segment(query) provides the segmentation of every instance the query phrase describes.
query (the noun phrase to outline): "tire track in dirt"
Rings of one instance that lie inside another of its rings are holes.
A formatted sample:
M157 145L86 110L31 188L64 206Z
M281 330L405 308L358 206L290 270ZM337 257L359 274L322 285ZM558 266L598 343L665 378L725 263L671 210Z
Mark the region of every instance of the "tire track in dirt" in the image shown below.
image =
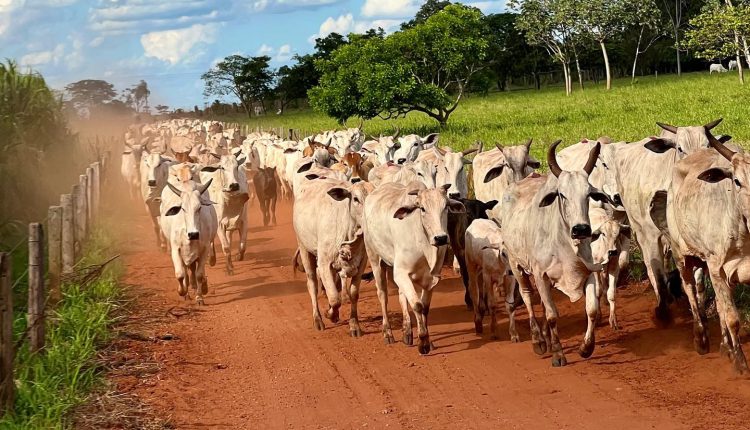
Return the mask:
M153 356L164 364L161 372L130 385L135 393L170 419L176 428L483 428L500 425L504 428L621 429L747 428L750 417L750 380L734 376L728 362L717 355L718 333L712 331L712 352L700 357L692 349L689 314L684 303L672 307L676 314L674 327L658 330L650 319L653 298L648 285L634 284L618 291L621 331L615 332L604 326L597 330L597 349L589 360L580 359L576 351L586 325L582 304L557 297L560 310L559 330L569 365L560 369L552 369L549 357L539 358L531 350L526 312L517 312L521 344L511 344L505 336L498 342L474 335L471 314L464 309L461 281L451 273L437 288L430 315L431 333L437 349L426 358L401 343L383 346L379 305L373 283L362 284L359 311L364 337L352 339L348 331L348 302L342 306L342 321L319 333L312 329L310 303L302 274L293 279L289 262L296 246L288 205L278 205L279 226L267 229L257 227L257 208L250 208L251 227L246 260L235 264L235 277L223 275L223 257L208 271L210 290L205 307L198 308L178 298L170 258L154 249L147 218L139 215L124 220L127 273L124 282L136 289L155 293L163 299L165 311L176 306L185 315L166 326L153 328L176 334L180 340L153 344ZM394 290L389 298L393 327L400 327L400 311ZM507 333L507 318L500 320L502 333Z

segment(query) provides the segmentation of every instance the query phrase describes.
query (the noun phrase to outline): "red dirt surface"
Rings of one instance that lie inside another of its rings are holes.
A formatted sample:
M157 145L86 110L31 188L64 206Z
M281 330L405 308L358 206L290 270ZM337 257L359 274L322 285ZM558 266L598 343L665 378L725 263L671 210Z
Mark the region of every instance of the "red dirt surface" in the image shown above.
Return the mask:
M651 318L654 299L648 284L632 284L618 291L620 332L600 325L593 357L583 360L576 352L586 326L582 302L570 304L562 295L557 297L560 310L559 331L569 364L563 368L552 368L549 354L541 359L533 353L525 311L517 312L521 344L511 344L506 334L499 342L475 335L471 313L465 309L460 279L452 273L437 286L430 314L430 333L437 349L425 357L404 344L384 345L380 330L380 309L373 283L363 282L359 309L364 338L349 338L347 302L342 307L342 321L319 332L313 330L310 303L302 273L293 278L290 262L296 246L289 206L279 204L279 226L271 228L258 227L258 207L251 207L248 250L245 261L235 263L235 276L224 276L221 252L216 266L208 269L210 289L205 308L180 299L169 256L156 250L148 218L138 215L123 222L126 271L124 280L158 315L168 314L171 322L153 327L155 334L176 334L176 340L143 343L137 356L162 364L160 373L114 379L120 389L137 395L178 429L212 428L245 429L437 428L612 429L749 429L750 421L750 379L734 375L729 361L718 356L718 322L712 321L711 352L703 357L693 351L691 325L686 303L673 304L674 324L668 329L657 328ZM400 310L394 288L389 301L395 337L400 341ZM507 317L499 322L507 334ZM323 297L320 309L328 307Z

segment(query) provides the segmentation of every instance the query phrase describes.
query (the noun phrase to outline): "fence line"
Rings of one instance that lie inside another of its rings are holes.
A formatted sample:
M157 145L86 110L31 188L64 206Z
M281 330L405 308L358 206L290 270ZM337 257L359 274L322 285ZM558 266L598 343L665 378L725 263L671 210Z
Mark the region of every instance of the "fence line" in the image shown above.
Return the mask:
M13 365L17 350L28 337L30 352L43 353L45 345L45 318L47 309L56 306L61 298L61 284L63 276L72 274L82 253L85 242L91 232L100 207L103 172L108 166L108 153L104 153L98 160L86 167L85 174L79 175L77 183L73 184L70 194L60 195L60 206L50 206L45 220L28 224L28 235L8 252L0 252L0 417L14 408L15 386L13 375ZM13 289L22 282L28 273L28 292L27 329L16 345L13 341ZM13 283L12 272L12 254L24 243L28 245L28 264L26 269ZM48 267L48 278L45 286L45 267ZM45 265L45 242L47 250L47 261Z

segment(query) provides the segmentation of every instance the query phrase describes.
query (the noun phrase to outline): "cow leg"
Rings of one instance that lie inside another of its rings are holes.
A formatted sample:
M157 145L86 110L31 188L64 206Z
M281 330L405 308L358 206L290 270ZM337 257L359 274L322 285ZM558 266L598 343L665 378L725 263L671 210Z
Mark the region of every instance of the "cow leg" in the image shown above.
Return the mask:
M362 337L362 331L358 321L358 311L357 307L359 296L359 285L361 278L360 272L352 278L348 278L345 286L350 302L351 308L349 324L350 328L350 335L353 337Z
M413 346L413 328L410 314L409 309L408 301L405 296L403 292L399 289L399 302L401 306L402 312L402 323L403 339L403 343L408 346Z
M318 269L318 273L320 277L328 299L329 304L329 308L325 316L330 319L332 323L337 323L339 319L339 309L341 305L341 301L336 282L337 273L333 271L329 263L322 266L319 264Z
M469 291L469 273L465 256L465 250L461 249L460 247L456 247L454 253L455 260L458 262L459 270L461 274L462 279L465 290L464 300L468 310L474 309L472 298Z
M716 295L717 302L720 312L724 314L723 325L727 331L729 344L726 346L729 352L729 356L733 363L735 371L742 375L749 372L747 363L740 340L740 335L741 321L731 293L730 287L721 274L721 269L709 266L709 270L712 282Z
M604 269L602 272L598 272L594 274L595 284L595 292L596 298L600 303L600 310L601 308L601 298L603 294L604 290L604 286L606 283L606 281L608 274ZM601 325L601 319L602 313L600 312L596 317L596 321L597 325Z
M225 273L228 275L234 275L233 266L231 252L231 231L221 227L218 235L222 246L222 250L224 255L226 259L225 268Z
M547 351L547 346L545 340L544 340L534 312L532 300L532 292L530 288L530 281L528 276L520 270L512 270L519 286L519 291L526 306L529 317L530 328L534 352L538 355L544 355Z
M188 292L188 285L187 287L188 280L185 279L187 274L179 251L179 247L175 246L172 246L171 255L172 260L175 271L175 275L178 282L178 294L182 297L186 296Z
M388 311L388 297L387 288L386 269L385 264L378 260L374 261L370 260L370 265L372 269L377 291L378 298L381 306L382 322L382 330L385 344L392 344L395 342L389 322ZM368 255L375 255L368 250Z
M248 232L246 223L244 220L238 223L239 241L239 251L237 259L239 261L243 261L246 251L246 245Z
M467 262L467 271L469 275L465 284L466 289L470 299L465 303L472 303L471 308L474 314L475 332L476 334L481 335L483 331L482 318L480 315L479 305L480 301L479 297L480 295L480 283L482 275L481 269L472 262Z
M709 339L707 329L707 319L705 313L705 309L700 306L697 292L696 281L694 275L695 272L694 259L688 257L681 261L683 259L676 259L684 290L688 299L693 319L694 349L701 355L706 354L709 350Z
M276 214L276 209L277 197L273 197L270 202L270 206L271 220L272 223L275 227L277 225Z
M696 294L698 301L699 307L705 311L705 291L706 291L704 279L704 271L703 267L698 267L694 272L694 277L696 288Z
M428 330L428 316L430 311L433 292L432 288L435 286L431 284L427 288L423 288L421 292L420 299L423 306L424 324L426 330ZM427 347L428 347L434 350L436 348L433 343L429 339L429 332L427 332ZM425 354L429 352L429 350L423 353ZM420 342L420 348L422 346ZM422 340L420 335L420 340Z
M610 261L607 275L608 281L607 297L609 308L609 321L610 327L614 330L620 330L616 315L616 311L615 296L620 270L619 262L615 260L616 261Z
M516 282L514 277L510 275L505 275L503 280L504 288L505 305L509 320L509 329L510 339L512 343L516 343L520 342L520 338L516 328L515 319L515 312L516 308L515 303L515 298Z
M151 217L152 225L153 230L155 235L157 248L161 249L162 251L166 251L166 241L162 241L163 233L161 230L158 220L158 217Z
M317 265L317 260L315 256L300 247L300 259L304 268L307 279L307 284L308 290L311 300L313 316L313 328L319 331L323 331L325 327L319 310L317 298L318 294L318 286L316 269Z
M599 299L596 295L595 286L595 274L591 273L584 284L586 314L588 318L588 323L583 342L579 349L579 355L584 358L587 358L591 356L595 347L595 337L596 319L600 312L600 306Z
M424 311L424 306L417 294L415 287L408 273L404 270L398 269L394 267L393 274L394 281L399 288L399 292L404 294L407 302L411 307L415 315L419 339L419 345L418 347L420 354L428 354L430 350L429 335L425 324Z
M655 292L657 303L655 310L655 317L658 322L663 325L668 325L671 321L671 316L668 304L668 300L670 296L667 286L664 264L664 257L659 242L655 240L653 244L647 243L642 243L643 260L645 264L650 282Z
M557 322L558 316L558 312L551 294L552 283L549 278L545 277L539 280L537 286L543 306L545 310L545 317L550 335L550 346L552 354L552 366L555 367L565 366L567 363L558 335Z
M500 339L499 328L497 322L497 310L498 306L497 301L500 285L497 279L492 282L485 282L485 285L488 302L488 306L490 315L490 333L491 339Z

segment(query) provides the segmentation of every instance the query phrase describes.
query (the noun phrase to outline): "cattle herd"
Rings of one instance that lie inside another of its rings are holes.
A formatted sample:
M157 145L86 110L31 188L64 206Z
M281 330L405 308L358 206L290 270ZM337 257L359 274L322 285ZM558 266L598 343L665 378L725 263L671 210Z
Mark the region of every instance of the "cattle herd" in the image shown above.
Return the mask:
M438 146L439 135L365 136L361 126L287 140L269 132L242 133L222 123L189 119L174 119L158 123L130 126L126 132L121 173L133 199L141 197L152 220L156 244L171 255L181 295L188 300L190 288L201 306L208 289L205 264L216 265L215 236L221 244L227 274L233 274L233 259L244 259L248 210L257 201L264 225L275 224L276 198L293 201L293 226L299 247L292 259L293 270L304 271L312 306L313 328L322 331L325 326L318 304L320 284L328 304L325 317L338 323L342 288L351 305L349 326L351 337L362 336L357 309L362 277L373 277L382 311L382 333L386 345L395 342L388 316L387 279L396 284L403 317L403 343L413 345L413 323L416 319L419 352L426 355L433 347L427 327L431 301L446 255L451 255L466 288L465 303L473 311L476 333L482 333L484 315L490 317L490 336L500 338L496 314L503 306L508 314L510 341L519 342L513 313L522 305L528 310L533 351L540 356L551 352L553 367L567 364L558 334L558 312L551 289L556 288L574 302L583 298L587 324L578 353L585 358L593 353L602 296L606 294L611 328L620 329L616 312L616 288L619 276L628 263L631 238L638 244L656 299L655 318L664 323L670 321L670 304L676 294L685 294L692 310L694 345L699 354L708 352L707 279L713 288L722 337L720 350L741 374L748 371L740 340L741 320L732 296L733 287L750 279L750 156L711 131L721 120L701 126L678 127L659 123L660 133L637 142L611 142L609 138L585 139L557 152L559 141L551 144L546 153L549 175L535 173L542 164L530 155L531 141L515 146L478 147L460 152ZM541 302L544 313L541 326L534 308ZM240 240L234 255L232 241L235 230Z

